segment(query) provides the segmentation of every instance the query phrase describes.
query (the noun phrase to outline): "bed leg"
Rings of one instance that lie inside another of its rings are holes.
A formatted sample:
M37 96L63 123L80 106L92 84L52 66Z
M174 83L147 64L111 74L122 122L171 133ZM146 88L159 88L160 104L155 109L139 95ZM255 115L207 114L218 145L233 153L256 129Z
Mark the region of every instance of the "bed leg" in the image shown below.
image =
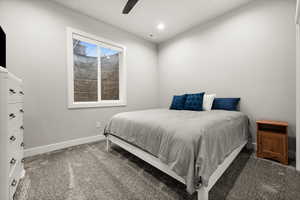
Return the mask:
M209 192L207 188L205 187L201 187L201 188L197 190L198 195L197 193L198 199L199 200L209 200Z
M109 152L110 150L110 144L111 146L109 138L107 135L106 140L106 151Z

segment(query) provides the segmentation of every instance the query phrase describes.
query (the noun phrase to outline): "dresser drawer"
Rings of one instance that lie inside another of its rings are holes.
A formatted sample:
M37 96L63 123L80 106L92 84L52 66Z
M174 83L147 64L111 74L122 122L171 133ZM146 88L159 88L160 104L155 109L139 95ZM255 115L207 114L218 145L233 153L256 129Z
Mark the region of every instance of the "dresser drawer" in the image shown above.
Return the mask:
M19 179L12 179L12 181L10 181L9 188L9 200L14 200L14 196L19 182Z
M9 171L8 176L9 178L13 177L13 175L17 167L17 164L21 161L17 159L16 156L13 156L8 159L8 163L9 167L8 168ZM14 163L10 163L13 161L14 161Z
M8 148L8 153L7 162L9 174L9 177L11 177L18 163L22 163L24 149L23 136L19 134L21 134L21 132L17 132L19 133L16 133L16 140L12 141L9 141ZM18 134L20 135L17 135Z
M14 172L17 170L18 170L18 165L23 165L23 153L22 151L18 151L18 152L11 153L10 156L7 161L8 169L8 173L9 171L8 176L9 178L13 177Z
M21 149L19 143L20 145L20 139L16 139L18 140L14 142L16 143L10 145L8 151L7 163L8 169L8 176L11 178L17 166L17 164L21 162L22 158L22 154Z
M9 135L12 135L14 132L19 131L23 129L23 112L24 114L23 105L20 103L15 103L13 104L8 104L8 110L7 114L8 124L8 129Z
M23 152L24 148L23 137L20 135L18 136L16 136L16 140L14 141L9 141L8 148L8 161L7 161L9 166L9 170L12 170L14 168L15 162L13 162L14 160L17 161L21 161L23 157ZM20 132L19 133L16 134L20 134Z
M7 164L9 173L9 177L11 177L16 167L17 163L20 163L23 157L23 148L21 144L23 143L23 132L22 128L23 120L23 113L19 110L22 110L22 104L20 103L15 103L13 104L8 104L8 114L7 112L8 118L8 127L7 144L8 142L7 148L8 146Z
M9 187L8 185L9 191L9 200L13 200L14 195L15 193L20 180L21 170L22 170L21 163L17 163L16 167L12 175L9 179Z
M20 114L18 108L18 104L8 104L8 110L7 114L8 124L8 131L10 132L16 132L14 131L19 130L20 126L21 119ZM11 134L13 133L9 133Z
M9 76L8 81L8 103L12 103L23 102L23 98L24 94L23 88L22 88L20 80L17 79L11 76Z
M8 158L7 162L9 166L9 170L10 172L16 163L12 162L12 160L18 161L17 160L19 159L18 152L20 151L19 144L21 139L20 139L18 135L20 133L15 133L15 134L10 136L8 139L8 155L7 160ZM12 141L11 139L13 136L15 140Z

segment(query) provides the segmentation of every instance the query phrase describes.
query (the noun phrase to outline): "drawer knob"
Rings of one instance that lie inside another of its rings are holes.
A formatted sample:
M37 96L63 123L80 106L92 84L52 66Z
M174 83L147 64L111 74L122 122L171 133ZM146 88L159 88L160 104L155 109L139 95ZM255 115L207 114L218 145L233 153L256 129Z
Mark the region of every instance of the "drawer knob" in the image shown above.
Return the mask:
M11 184L11 186L15 187L17 185L17 181L14 179Z
M23 142L19 145L24 148L25 147L25 143Z
M24 113L24 110L22 109L18 110L22 113Z
M16 117L14 113L10 113L12 114L9 114L9 117L12 119Z
M24 126L23 125L19 127L21 128L19 129L24 130Z
M21 95L24 95L24 92L23 91L19 91L20 96Z
M24 163L25 161L24 157L21 161L21 163Z
M16 164L16 159L12 158L10 162L11 166L12 165Z
M15 141L16 139L16 137L15 136L11 136L10 139L11 141Z
M9 92L13 94L15 94L16 93L14 89L9 89Z

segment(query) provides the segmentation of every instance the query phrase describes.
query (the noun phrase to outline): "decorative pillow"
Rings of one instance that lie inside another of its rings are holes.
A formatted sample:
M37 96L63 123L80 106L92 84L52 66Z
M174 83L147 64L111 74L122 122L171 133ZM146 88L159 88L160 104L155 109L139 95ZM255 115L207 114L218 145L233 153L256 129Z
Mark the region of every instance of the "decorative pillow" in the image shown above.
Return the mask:
M172 103L170 107L170 109L181 110L185 107L184 106L186 99L187 95L185 94L186 95L175 96L177 95L173 96L173 98Z
M214 100L216 96L216 94L205 94L203 100L203 110L206 111L210 111L212 107Z
M203 110L203 103L204 91L203 93L191 94L187 94L186 100L184 106L184 110L188 110L201 111Z
M220 109L224 110L237 111L237 107L240 100L240 98L215 98L213 104L212 109Z

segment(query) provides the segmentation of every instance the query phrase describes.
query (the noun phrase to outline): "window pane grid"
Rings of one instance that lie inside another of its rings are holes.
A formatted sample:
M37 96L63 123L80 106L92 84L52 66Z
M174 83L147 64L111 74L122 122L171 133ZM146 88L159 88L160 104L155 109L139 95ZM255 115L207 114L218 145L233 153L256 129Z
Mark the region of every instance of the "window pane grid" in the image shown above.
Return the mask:
M100 56L101 64L101 100L119 100L119 52L111 49L101 47L101 58Z
M98 62L99 58L97 55L97 46L89 43L73 39L73 47L74 69L74 102L94 102L99 100L98 97Z
M120 80L119 82L120 74L120 60L122 51L116 48L111 48L106 45L99 45L98 41L93 42L88 38L84 39L80 36L73 34L73 60L74 90L74 103L87 102L114 102L120 100Z
M97 50L98 62L98 80L101 80L101 63L102 63L99 55L101 55L101 50L100 46L97 46ZM101 99L101 83L102 82L98 81L98 98L100 102Z

